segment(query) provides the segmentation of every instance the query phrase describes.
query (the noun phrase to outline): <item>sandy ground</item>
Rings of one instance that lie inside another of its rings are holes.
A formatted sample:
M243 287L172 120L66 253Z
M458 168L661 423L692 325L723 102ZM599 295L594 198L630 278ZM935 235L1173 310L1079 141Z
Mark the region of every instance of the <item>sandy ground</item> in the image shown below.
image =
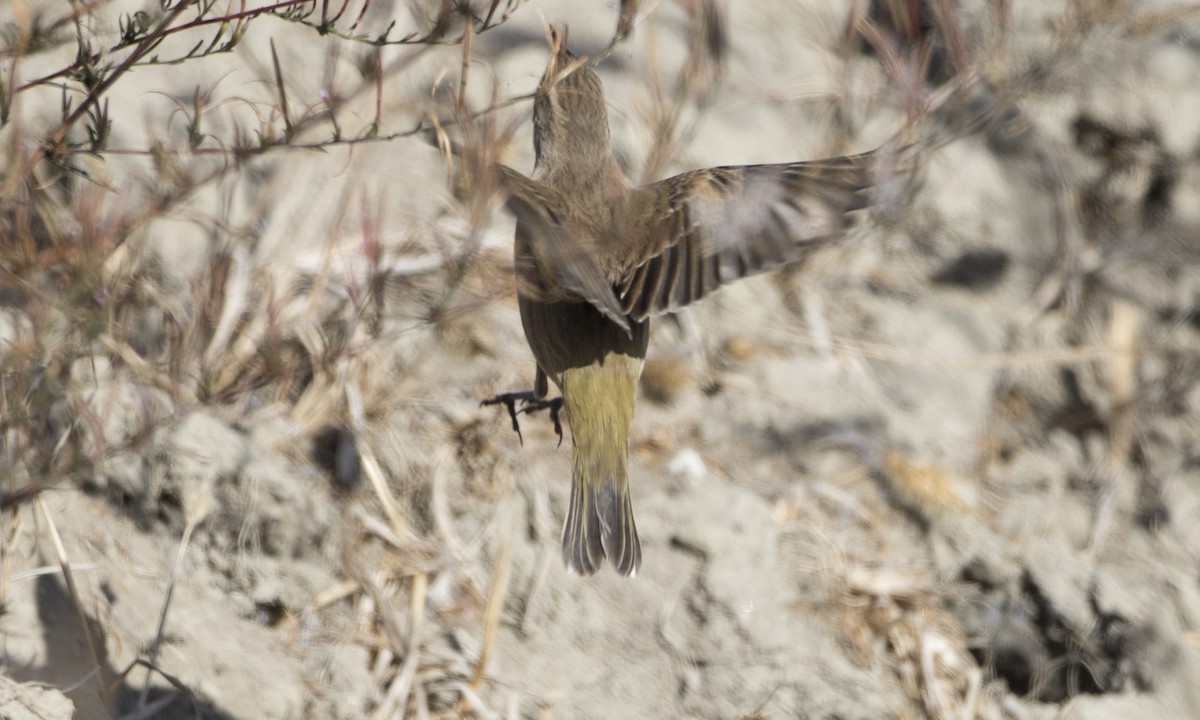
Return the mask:
M634 429L631 480L645 560L637 579L568 577L557 558L570 462L543 416L524 418L522 446L502 413L478 401L533 380L505 265L513 221L497 208L481 236L483 259L449 296L444 273L419 270L423 259L461 247L468 213L452 197L438 152L418 139L318 153L275 153L136 238L144 282L159 290L128 334L135 349L159 346L169 317L187 313L195 278L222 252L246 279L247 314L270 292L306 299L308 316L279 314L313 361L312 376L283 391L268 384L213 402L184 402L103 351L70 369L97 418L88 438L110 449L95 471L43 494L47 515L31 503L6 513L0 717L131 717L139 705L164 718L364 718L405 700L393 717L618 718L1187 718L1200 703L1200 24L1164 3L1137 4L1141 25L1128 13L1070 33L1066 3L1013 2L1009 33L992 50L980 84L920 120L920 135L949 141L929 152L923 183L902 217L818 253L801 267L726 288L682 317L658 321ZM801 159L874 147L902 125L904 95L869 56L835 51L846 17L839 3L778 0L728 4L726 69L705 102L688 102L663 174L710 165ZM268 40L276 40L294 103L314 102L330 63L348 83L356 57L328 55L335 42L267 17L234 54L146 72L113 91L130 122L114 126L113 146L141 146L198 84L213 92L210 132L220 134L247 106L218 98L272 99ZM618 152L636 178L651 157L655 78L668 90L685 58L686 4L647 3L655 12L602 67ZM478 38L471 102L531 90L547 58L539 16L569 22L576 52L599 51L616 23L613 6L561 1L523 4L507 24ZM458 48L436 48L386 84L383 133L412 126L440 72L457 73ZM361 287L369 239L396 265L372 328L336 303ZM313 447L338 448L324 427L352 427L365 478L347 487ZM92 167L137 202L145 167L116 156ZM965 45L980 52L999 34L989 14L964 4ZM521 121L508 160L522 170L532 166L527 102L505 116ZM218 357L239 357L266 341L242 322ZM83 603L74 602L64 583L48 518L61 536ZM373 115L373 96L348 105L341 124L361 128ZM964 132L966 120L996 106L1002 122ZM373 8L368 22L410 17L400 5ZM58 108L51 95L18 109L31 118ZM392 514L368 481L376 469L395 504ZM97 647L88 650L77 607Z

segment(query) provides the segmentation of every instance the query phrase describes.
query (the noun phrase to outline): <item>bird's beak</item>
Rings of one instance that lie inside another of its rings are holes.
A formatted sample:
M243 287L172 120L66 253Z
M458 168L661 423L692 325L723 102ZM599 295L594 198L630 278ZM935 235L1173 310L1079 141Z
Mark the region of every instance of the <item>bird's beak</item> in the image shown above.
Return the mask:
M556 69L560 69L566 65L567 58L568 36L568 28L566 24L551 24L548 29L547 34L548 42L552 56L552 62L556 65Z
M573 71L572 62L578 60L569 53L567 40L568 30L566 24L552 24L547 31L547 39L551 53L551 57L543 78L543 91L548 91L563 77Z

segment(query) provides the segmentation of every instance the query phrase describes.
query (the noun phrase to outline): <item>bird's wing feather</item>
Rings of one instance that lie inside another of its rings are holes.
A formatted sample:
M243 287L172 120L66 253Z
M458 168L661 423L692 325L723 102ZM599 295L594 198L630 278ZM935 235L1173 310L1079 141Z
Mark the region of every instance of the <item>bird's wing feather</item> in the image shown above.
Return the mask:
M647 227L632 229L620 263L617 295L622 313L636 320L678 309L710 293L721 285L799 258L809 246L838 237L848 225L847 213L867 207L871 200L873 152L860 155L797 163L722 167L688 172L634 190L630 216L647 222Z
M502 184L508 195L507 206L518 219L519 231L529 244L527 258L518 254L516 271L520 280L531 278L552 283L556 290L564 290L592 304L606 317L629 333L630 323L619 303L612 283L597 262L595 249L587 239L574 235L554 210L555 204L536 182L505 166L500 166Z

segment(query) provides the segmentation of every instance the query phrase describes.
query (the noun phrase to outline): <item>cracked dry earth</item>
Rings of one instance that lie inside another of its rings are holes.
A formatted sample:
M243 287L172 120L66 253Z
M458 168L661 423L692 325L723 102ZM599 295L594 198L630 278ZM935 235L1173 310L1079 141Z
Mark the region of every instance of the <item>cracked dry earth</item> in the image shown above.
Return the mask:
M728 287L678 320L657 322L634 428L631 480L645 563L637 579L567 577L559 561L559 532L568 492L569 458L542 415L523 418L523 447L500 410L478 408L479 398L528 385L533 373L506 275L480 271L462 308L437 327L412 323L440 275L395 279L383 337L345 365L370 409L357 444L379 463L401 516L392 524L368 484L343 489L312 452L325 416L265 392L230 406L183 407L103 356L72 371L91 386L114 447L157 418L148 440L108 459L94 477L44 497L76 571L101 668L96 677L41 514L5 518L13 561L0 628L7 670L0 689L0 716L111 718L183 688L189 692L155 713L166 718L370 718L412 656L411 699L437 717L458 717L467 691L480 717L553 718L1191 718L1200 700L1200 29L1186 19L1142 33L1102 32L1021 94L1003 128L962 137L930 154L923 184L903 222L819 252L801 268ZM728 73L672 169L812 156L823 152L819 113L795 91L825 74L831 53L811 19L840 16L833 3L730 3ZM283 207L269 215L254 271L266 277L329 242L322 191L374 177L387 195L397 254L413 246L399 227L454 232L439 158L430 147L391 143L377 153L273 160L266 175L290 178ZM537 15L523 12L478 43L509 93L532 87L546 58ZM644 154L642 53L631 50L599 68L608 90L618 151L635 163ZM1054 20L1068 3L1014 3L1008 56L1013 75L1054 55ZM613 15L603 3L534 2L550 18L568 19L579 52L603 47ZM153 250L155 280L183 294L206 246L183 233ZM641 29L657 33L661 58L683 57L676 7ZM860 122L855 150L885 138L896 112L880 109ZM503 266L512 222L497 212L483 252ZM165 591L175 577L163 643L154 643ZM513 148L518 168L530 166L527 125ZM504 586L494 638L484 631L499 584ZM151 652L161 673L122 673ZM965 26L987 19L976 3L962 3ZM470 682L482 648L490 649L485 678ZM871 79L871 58L860 57L851 68ZM238 53L270 52L253 37Z

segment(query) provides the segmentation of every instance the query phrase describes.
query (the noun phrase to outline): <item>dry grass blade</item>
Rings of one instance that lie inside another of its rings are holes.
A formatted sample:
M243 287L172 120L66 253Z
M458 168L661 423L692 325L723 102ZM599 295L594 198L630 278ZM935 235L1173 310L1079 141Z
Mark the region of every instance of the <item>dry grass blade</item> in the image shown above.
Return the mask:
M195 720L200 720L201 716L199 707L193 694L178 678L166 672L142 658L137 658L120 674L120 678L124 678L136 667L144 667L148 674L157 673L178 691L175 695L167 694L148 704L141 704L139 708L127 714L121 716L116 720L144 720L148 718L158 717L160 712L172 704L181 696L189 698L192 704L192 715Z
M352 511L354 515L363 525L363 529L377 537L397 550L404 550L407 546L405 540L396 534L386 522L370 514L364 508L356 507Z
M133 348L128 343L120 341L106 333L96 338L102 347L128 364L135 374L140 376L149 383L158 388L176 395L186 404L193 404L197 403L197 397L191 389L181 385L169 376L155 368L153 364L144 358Z
M213 500L206 484L199 484L199 490L188 504L188 512L186 524L175 555L163 600L158 624L154 639L151 643L148 653L147 667L152 669L156 665L159 651L165 638L168 615L176 585L178 581L193 532L208 514ZM139 695L138 708L144 710L148 708L147 702L149 697L151 673L148 671Z
M484 633L477 661L469 685L472 691L477 690L482 682L499 626L504 604L507 594L509 577L511 568L510 548L508 542L504 541L497 552L494 562L491 584L484 615Z
M272 38L270 45L274 74L276 85L280 98L280 110L282 114L285 126L285 137L289 139L294 135L295 127L291 119L289 105L284 81L274 41Z
M1107 361L1107 377L1111 408L1107 419L1108 447L1098 474L1099 491L1087 550L1090 557L1099 552L1110 530L1121 484L1132 482L1133 476L1130 467L1130 455L1134 446L1134 406L1136 401L1138 360L1137 343L1140 321L1137 309L1127 301L1120 299L1114 301L1110 311L1106 344L1113 350Z
M1087 364L1121 355L1138 355L1147 357L1188 358L1200 356L1200 352L1186 347L1139 348L1136 352L1128 348L1114 348L1107 344L1098 344L1052 349L954 355L906 350L895 345L854 338L833 338L831 346L839 354L893 363L961 370L1011 370L1049 366L1063 366ZM780 335L784 339L818 350L828 347L826 338L815 338L810 334L788 331Z
M472 59L473 42L474 34L472 23L467 23L464 31L462 57L460 71L460 78L457 103L457 109L461 112L466 110L466 97L468 89L469 72Z
M14 584L20 582L48 575L55 575L61 573L61 568L57 566L51 566L47 565L29 569L19 573L15 573L10 580L10 584ZM74 563L72 566L73 571L77 573L90 572L98 570L101 566L96 563Z
M0 608L6 607L7 603L9 586L14 580L12 573L16 547L23 529L22 516L21 512L12 512L6 540L0 547Z
M519 625L520 633L529 637L535 630L535 619L540 608L540 601L547 577L556 565L560 553L556 545L551 541L551 533L547 532L551 526L548 491L543 486L536 488L532 499L534 519L534 531L541 546L536 568L524 595L523 609Z
M869 596L894 598L910 602L929 595L931 591L930 579L924 573L913 572L873 570L859 567L845 569L845 582L848 589L853 592Z
M388 487L384 472L377 459L369 443L364 441L359 444L362 471L366 476L374 493L379 502L395 536L400 539L408 538L412 535L398 508L395 498Z
M1128 462L1134 435L1133 410L1137 392L1137 373L1139 357L1137 350L1140 321L1138 310L1128 301L1119 299L1112 304L1109 320L1107 342L1112 351L1107 359L1108 369L1107 375L1113 415L1109 420L1109 465L1114 466Z
M420 637L428 591L428 575L419 571L413 578L412 599L410 610L410 628L406 645L404 662L389 687L382 702L372 715L372 720L382 720L404 714L413 685L420 658ZM381 612L387 612L381 607Z
M473 688L464 683L456 683L455 687L461 694L462 700L460 704L460 712L470 713L472 715L483 720L498 720L498 716L489 709L481 697L477 694Z
M359 582L352 580L343 580L319 592L314 596L309 606L316 611L328 607L361 591L361 586Z
M464 551L465 543L454 529L447 489L447 485L454 461L451 450L447 449L440 453L434 462L430 474L430 502L435 530L445 543L452 554L459 555Z
M234 247L229 259L229 272L221 288L223 295L219 298L221 311L202 359L207 367L216 365L221 358L226 355L230 342L239 323L247 314L252 282L252 273L248 251L241 245Z
M621 0L620 5L617 27L614 36L617 39L623 39L628 36L632 29L637 18L638 10L640 4L640 0Z
M427 694L422 683L417 683L414 690L414 700L416 707L416 714L417 720L430 720L430 712Z
M104 680L99 671L105 666L99 655L96 642L91 633L91 627L83 607L83 602L78 590L73 571L56 524L43 497L38 496L37 503L39 510L46 523L67 588L68 594L72 602L84 641L94 668L93 678L99 691L103 695L105 691Z

